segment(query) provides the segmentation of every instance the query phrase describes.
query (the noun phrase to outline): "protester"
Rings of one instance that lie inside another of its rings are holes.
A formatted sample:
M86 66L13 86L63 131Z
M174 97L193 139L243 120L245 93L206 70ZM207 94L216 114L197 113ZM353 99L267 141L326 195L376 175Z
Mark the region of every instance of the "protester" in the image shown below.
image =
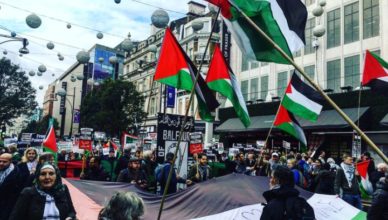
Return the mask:
M155 174L155 170L158 164L157 165L155 154L153 151L149 150L143 153L144 158L142 166L142 170L145 172L147 179L147 190L150 192L156 193L157 184Z
M145 206L143 200L136 194L132 192L119 192L112 196L112 197L108 203L100 212L98 218L100 220L140 220L140 216L144 215L145 210Z
M45 162L37 172L34 186L25 188L20 195L10 217L10 220L17 220L26 219L31 220L52 219L69 220L76 219L76 214L67 186L62 184L60 178L58 170L52 165Z
M115 152L113 148L112 147L109 151L109 153L108 157L104 157L102 161L101 160L101 164L104 170L108 175L107 181L112 181L112 182L116 181L117 176L115 172L116 167L118 162L116 157L115 156Z
M38 163L38 152L35 148L29 147L24 151L24 155L22 158L22 162L18 165L22 179L23 184L24 183L23 187L28 187L33 185L33 181L35 177L35 173Z
M376 189L376 183L383 177L384 177L386 172L388 172L388 168L387 164L383 163L379 163L377 166L377 170L373 171L369 179L372 184L374 192Z
M12 154L6 153L0 154L0 219L8 219L13 207L15 204L23 186L22 179L20 175L19 168L12 163Z
M265 154L263 153L257 160L257 162L255 168L256 173L254 174L257 176L268 176L268 172L267 174L269 163L265 158Z
M271 159L269 161L269 171L266 173L271 174L273 170L274 170L279 166L281 165L280 160L279 154L277 152L273 152L271 156Z
M341 163L340 167L337 171L336 176L334 187L334 192L338 195L340 195L340 190L342 190L342 199L351 205L359 209L362 209L361 199L358 180L359 176L357 171L353 163L353 159L349 154L344 154L343 158L343 162Z
M166 187L166 185L171 165L172 166L174 155L173 153L169 152L166 156L166 160L162 167L160 169L156 174L157 181L160 183L161 189L161 193L163 193ZM177 192L177 184L180 183L185 183L189 185L193 182L191 180L187 180L179 176L176 172L176 168L174 166L171 178L170 183L167 189L167 194L169 194Z
M331 195L335 195L334 188L334 184L336 176L335 172L330 170L330 164L328 163L324 163L326 164L323 164L322 168L315 177L314 181L315 183L315 193Z
M325 156L326 158L326 152L325 151L321 151L319 156L318 159L320 160L321 164L321 165L326 163Z
M244 174L246 171L246 167L244 154L242 153L240 153L236 156L235 161L236 165L235 170L236 173Z
M382 177L376 185L377 190L376 191L373 196L373 198L371 206L369 209L367 217L368 220L388 220L388 211L387 207L388 201L388 173L385 173L385 177Z
M122 170L127 168L129 161L131 157L131 150L130 146L125 146L123 150L123 153L118 160L117 164L115 168L115 171L116 175L120 175L119 174Z
M363 161L369 161L368 167L367 171L368 169L368 175L371 176L371 175L376 169L374 160L371 156L370 152L366 151L362 154L361 159Z
M212 178L212 173L210 168L208 164L207 157L205 154L200 154L198 157L198 162L190 168L189 174L188 175L188 179L196 183L202 182L208 180Z
M140 160L139 158L134 157L130 159L130 160L127 168L122 170L119 175L117 179L117 182L125 182L135 184L144 189L147 188L147 178L145 172L141 169Z
M246 170L245 174L253 176L257 175L256 174L256 161L254 153L251 152L247 154L247 159L245 161L246 166Z
M340 168L336 163L334 159L330 157L330 158L327 159L327 163L331 164L330 165L330 170L335 172Z
M295 185L302 187L303 187L304 179L304 178L300 170L297 169L296 159L288 159L287 162L287 166L293 173L294 177L294 181Z
M294 175L292 171L286 167L278 166L272 172L270 178L270 190L263 193L263 195L267 202L265 205L260 219L263 220L279 220L290 219L294 220L307 219L315 220L314 212L311 206L307 203L305 199L299 197L299 191L294 188Z
M80 178L86 180L102 181L106 181L108 179L108 175L103 169L100 164L100 161L98 157L91 157L89 161L89 165L88 169L85 170L83 174L82 172Z

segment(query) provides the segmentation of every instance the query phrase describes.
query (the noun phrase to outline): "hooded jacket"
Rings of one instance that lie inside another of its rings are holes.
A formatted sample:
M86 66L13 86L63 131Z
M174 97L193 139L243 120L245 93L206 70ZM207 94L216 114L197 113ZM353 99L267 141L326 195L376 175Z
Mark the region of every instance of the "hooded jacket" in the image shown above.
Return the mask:
M373 196L373 198L371 206L369 209L367 217L368 220L388 220L388 211L387 207L388 201L388 184L383 177L381 179L376 185L377 190L375 192Z
M285 210L285 203L288 198L294 197L298 197L300 192L293 187L283 186L281 186L281 187L264 192L263 195L267 202L263 210L260 220L283 220L285 215L285 213L280 210Z

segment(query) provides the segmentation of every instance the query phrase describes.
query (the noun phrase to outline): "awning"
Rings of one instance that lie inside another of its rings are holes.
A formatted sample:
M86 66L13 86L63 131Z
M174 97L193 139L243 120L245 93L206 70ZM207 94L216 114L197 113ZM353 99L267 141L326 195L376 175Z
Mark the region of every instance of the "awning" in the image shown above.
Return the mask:
M386 114L380 122L380 124L384 126L388 126L388 114Z
M275 115L266 115L262 116L257 116L251 117L251 125L247 128L244 127L239 118L231 118L227 120L218 127L215 131L220 132L239 132L260 131L264 131L269 129L272 125ZM326 128L344 128L349 127L348 123L334 110L327 110L322 112L316 122L312 122L299 118L297 118L303 128L307 129ZM368 107L363 107L359 109L357 108L350 108L342 109L349 117L354 123L356 121L367 111ZM387 122L388 124L388 117Z

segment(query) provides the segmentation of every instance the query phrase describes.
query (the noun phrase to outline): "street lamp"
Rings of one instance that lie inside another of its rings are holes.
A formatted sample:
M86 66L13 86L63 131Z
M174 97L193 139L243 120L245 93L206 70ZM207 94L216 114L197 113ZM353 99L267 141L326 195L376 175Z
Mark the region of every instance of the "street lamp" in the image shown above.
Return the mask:
M22 54L28 54L29 52L29 51L26 46L29 44L28 40L26 38L22 38L13 36L3 35L5 34L0 34L0 37L8 38L10 40L6 40L2 42L0 42L0 44L2 44L7 42L16 41L21 41L23 45L23 47L19 49L19 53Z
M75 93L76 87L74 87L73 90L73 94L67 94L67 91L65 89L61 88L60 87L56 93L57 96L58 94L61 98L65 98L65 99L71 107L72 111L71 112L71 121L69 134L70 138L72 135L74 119L74 113L75 97ZM73 98L71 103L67 97L67 96L71 96ZM64 119L62 123L64 127L64 123L65 125ZM64 111L65 113L66 115L66 111ZM65 118L64 116L63 118ZM65 108L66 110L66 107Z

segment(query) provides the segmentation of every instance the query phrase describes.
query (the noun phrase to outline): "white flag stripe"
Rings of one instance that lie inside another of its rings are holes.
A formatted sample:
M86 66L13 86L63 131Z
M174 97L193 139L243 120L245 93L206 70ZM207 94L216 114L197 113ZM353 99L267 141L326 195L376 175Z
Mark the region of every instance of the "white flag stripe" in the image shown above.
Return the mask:
M319 115L322 109L322 105L311 100L307 97L301 93L297 90L291 85L292 92L290 93L286 93L287 96L293 101L303 106L313 112Z

